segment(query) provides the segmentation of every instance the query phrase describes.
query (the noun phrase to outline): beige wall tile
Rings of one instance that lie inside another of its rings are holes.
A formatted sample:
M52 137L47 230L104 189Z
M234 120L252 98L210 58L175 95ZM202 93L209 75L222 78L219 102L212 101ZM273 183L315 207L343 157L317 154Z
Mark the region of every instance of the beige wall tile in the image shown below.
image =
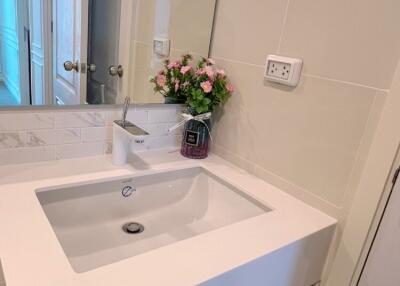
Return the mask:
M149 44L152 44L154 32L154 27L155 17L154 13L155 9L155 0L138 0L137 6L136 17L137 17L136 26L135 40L138 41Z
M219 0L217 14L216 25L212 53L213 57L219 57L256 64L263 65L268 54L272 53L276 53L278 46L286 8L287 4L287 0L250 0L246 1L238 0Z
M135 62L133 67L135 76L132 80L133 84L133 91L134 97L133 99L135 103L159 103L163 102L162 96L154 93L153 89L154 85L149 82L150 77L156 75L156 74L161 66L161 64L156 65L152 66L152 46L150 45L139 43L135 43Z
M226 69L238 90L225 106L225 112L214 128L216 143L222 147L254 163L299 187L309 191L320 198L336 206L341 205L364 132L376 91L371 89L329 81L306 77L302 79L300 86L293 90L265 83L263 79L263 69L259 67L223 61L219 59L218 63Z
M342 200L341 205L347 214L352 204L354 198L355 192L357 189L369 154L372 142L373 142L379 122L381 118L383 109L385 104L388 93L386 92L377 92L374 102L372 106L368 121L366 125L363 137L358 151L358 155L353 168L347 190Z
M307 0L291 0L286 21L280 53L286 55L304 58L304 69L305 73L341 80L348 81L384 89L389 88L400 54L400 20L398 11L400 11L400 1L394 0L367 1L361 0L338 0L334 1L324 0L319 1Z
M191 51L198 54L208 56L214 16L215 0L176 0L172 1L171 14L171 25L170 29L171 37L171 48L186 51Z

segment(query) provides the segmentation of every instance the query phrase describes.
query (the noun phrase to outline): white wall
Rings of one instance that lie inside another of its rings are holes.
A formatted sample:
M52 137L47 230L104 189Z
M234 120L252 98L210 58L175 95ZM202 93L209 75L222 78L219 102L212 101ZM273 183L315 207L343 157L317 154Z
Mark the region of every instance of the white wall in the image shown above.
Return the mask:
M207 57L209 52L209 46L212 30L215 2L215 0L170 0L171 9L170 18L169 36L171 41L171 50L170 59L173 60L180 58L183 54L189 52L194 55ZM154 85L149 82L149 78L157 73L162 66L162 60L154 65L153 45L156 5L157 1L153 0L138 0L136 3L136 20L134 37L131 53L131 61L130 66L132 83L130 87L134 96L133 100L138 103L159 103L164 101L162 96L153 92Z

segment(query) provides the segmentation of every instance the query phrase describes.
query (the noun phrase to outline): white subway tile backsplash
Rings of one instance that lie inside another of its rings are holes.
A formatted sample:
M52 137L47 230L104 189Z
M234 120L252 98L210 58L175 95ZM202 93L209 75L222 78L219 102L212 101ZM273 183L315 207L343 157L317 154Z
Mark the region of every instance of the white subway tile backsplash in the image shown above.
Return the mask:
M69 129L36 130L27 132L27 146L35 146L56 145L72 143L77 143L81 141L81 130L76 128L67 128Z
M24 113L20 113L12 114L9 113L5 114L0 114L0 131L10 131L43 129L47 129L54 128L54 115L51 113L30 113L28 114Z
M176 122L179 120L180 114L183 112L179 109L155 109L153 110L149 110L149 115L148 122L151 123L159 123Z
M55 152L56 159L67 159L83 157L89 157L93 156L104 155L107 149L107 142L95 142L93 143L81 143L77 144L57 145L56 147Z
M161 136L174 135L178 135L182 134L182 128L183 126L171 131L172 132L167 131L177 123L173 122L171 123L163 124L165 123L148 124L140 125L140 127L147 131L151 136Z
M106 114L106 125L111 126L115 120L120 120L122 117L122 111L120 110L111 110L113 111L108 111Z
M84 127L89 127L106 126L106 120L107 116L106 112L61 112L56 114L55 115L55 127L58 128Z
M147 110L136 110L133 112L128 113L127 118L128 121L130 121L135 124L146 123L148 122L148 117L149 111Z
M105 127L96 127L86 128L82 129L82 141L85 142L107 141L111 141L112 139L113 130L112 126L107 126Z
M168 135L170 136L150 137L146 140L146 143L147 149L156 149L172 147L178 146L180 145L182 140L182 136L180 135Z
M142 109L136 109L134 110L130 110L127 115L127 120L135 124L147 123L148 119L148 110ZM112 125L113 121L122 119L122 114L121 110L116 110L114 111L109 111L107 114L107 120L106 124L108 125Z
M0 113L0 165L43 161L112 154L112 122L121 118L121 109L95 111L91 110L81 111L30 112ZM132 150L135 151L175 146L180 144L179 136L182 130L177 130L168 135L167 130L178 121L178 116L180 109L175 106L167 106L155 109L138 107L130 109L126 119L149 131L150 135L143 144L132 144ZM151 118L154 123L149 123L149 114L152 114Z
M0 149L24 147L26 143L26 133L24 132L0 132Z

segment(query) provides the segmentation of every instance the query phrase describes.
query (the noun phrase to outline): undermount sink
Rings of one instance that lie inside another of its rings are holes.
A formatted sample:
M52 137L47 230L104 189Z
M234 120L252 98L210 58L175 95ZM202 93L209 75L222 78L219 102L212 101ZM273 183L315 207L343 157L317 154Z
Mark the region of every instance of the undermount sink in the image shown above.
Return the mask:
M98 183L82 184L78 186L59 187L37 190L36 194L51 225L73 269L79 273L84 272L143 253L241 221L263 214L272 210L241 191L237 188L201 167L140 175L132 177Z

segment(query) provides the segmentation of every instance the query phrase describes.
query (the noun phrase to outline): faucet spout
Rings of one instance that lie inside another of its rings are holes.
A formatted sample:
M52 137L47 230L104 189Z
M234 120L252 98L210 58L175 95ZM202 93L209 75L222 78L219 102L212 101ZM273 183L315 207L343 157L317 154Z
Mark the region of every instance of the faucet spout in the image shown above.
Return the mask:
M126 122L126 118L129 108L130 102L130 98L128 95L125 99L123 107L122 118L121 123L122 121L122 126L125 127Z

